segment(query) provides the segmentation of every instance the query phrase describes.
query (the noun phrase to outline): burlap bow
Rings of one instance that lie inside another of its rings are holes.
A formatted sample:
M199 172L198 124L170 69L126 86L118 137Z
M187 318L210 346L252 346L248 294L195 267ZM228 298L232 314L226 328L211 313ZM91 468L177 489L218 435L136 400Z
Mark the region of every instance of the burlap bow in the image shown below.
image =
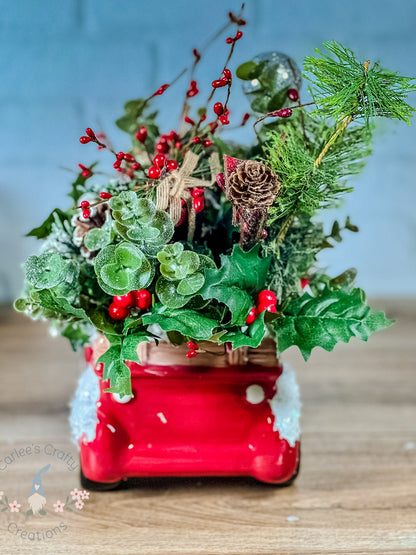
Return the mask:
M175 225L180 221L182 209L182 204L181 200L183 199L187 205L188 213L188 240L192 240L193 235L195 228L195 222L196 214L193 203L193 198L188 189L209 187L215 182L216 176L221 170L218 153L214 151L209 158L209 163L211 174L211 180L204 180L193 177L191 175L197 166L199 159L199 155L189 151L185 155L183 165L178 169L168 173L165 178L161 181L156 190L156 208L162 210L169 210L170 217Z

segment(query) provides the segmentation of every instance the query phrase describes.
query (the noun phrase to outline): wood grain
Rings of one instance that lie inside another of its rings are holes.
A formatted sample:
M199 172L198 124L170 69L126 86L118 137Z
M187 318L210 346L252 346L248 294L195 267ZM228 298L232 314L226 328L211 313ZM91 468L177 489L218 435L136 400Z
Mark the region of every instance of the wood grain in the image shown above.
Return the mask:
M2 553L19 553L188 554L322 554L337 553L360 554L416 553L416 300L391 300L372 303L379 306L387 306L389 315L399 320L395 326L375 336L366 344L355 342L337 347L334 353L316 351L307 366L295 352L289 351L285 358L297 371L303 398L302 462L300 475L292 487L281 489L242 479L189 479L137 480L132 487L109 493L93 493L81 512L35 518L21 513L0 512L0 545ZM76 456L76 449L69 441L68 404L82 367L80 357L72 353L64 339L49 337L46 326L34 323L4 308L0 311L1 321L0 460L14 449L34 444L53 446ZM33 476L41 464L33 457L23 457L0 472L0 488L10 497L26 500ZM79 486L77 473L56 459L44 484L49 500ZM37 531L51 529L62 520L68 528L50 539L32 541L8 532L8 524L13 521L22 529Z

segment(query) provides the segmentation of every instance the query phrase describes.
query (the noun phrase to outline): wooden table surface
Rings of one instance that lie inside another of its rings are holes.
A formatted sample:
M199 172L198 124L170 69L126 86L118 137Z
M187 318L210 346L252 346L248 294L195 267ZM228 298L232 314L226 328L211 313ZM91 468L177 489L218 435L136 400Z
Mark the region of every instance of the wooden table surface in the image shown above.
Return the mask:
M56 449L56 457L48 455L52 467L44 483L48 498L62 496L79 485L77 471L70 471L57 454L65 451L77 457L76 447L69 442L68 405L82 367L79 356L72 353L65 340L49 336L46 326L12 313L8 308L1 309L0 468L0 488L11 501L18 500L25 512L12 513L8 510L0 514L0 553L26 553L181 554L239 554L416 553L416 301L392 300L373 303L388 308L388 314L399 321L395 326L371 338L367 344L354 341L349 345L338 346L333 354L318 350L307 364L291 349L284 358L297 370L303 399L302 436L302 461L300 475L293 486L281 489L242 479L187 479L139 481L133 487L109 493L92 493L81 512L57 514L49 509L45 517L25 516L27 500L33 477L42 464L34 455L9 460L14 449L51 445ZM37 539L28 539L29 532L38 533ZM55 529L53 538L47 538L47 531ZM63 530L55 528L61 521Z

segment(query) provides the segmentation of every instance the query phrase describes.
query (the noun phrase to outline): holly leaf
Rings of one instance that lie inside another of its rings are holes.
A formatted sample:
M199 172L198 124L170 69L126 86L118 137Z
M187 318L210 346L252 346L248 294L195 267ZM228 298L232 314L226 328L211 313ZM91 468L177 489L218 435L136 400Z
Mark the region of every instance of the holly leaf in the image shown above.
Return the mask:
M38 239L43 239L47 237L51 233L52 227L56 217L62 222L70 219L70 216L65 212L58 208L55 208L50 214L42 224L38 227L34 228L25 235L27 237L35 237Z
M109 379L110 383L110 387L105 389L104 392L117 393L121 397L132 395L131 382L131 377L129 368L120 360L114 361L109 370L107 377L102 379Z
M264 287L270 263L270 258L259 258L260 245L257 245L247 252L243 251L239 245L235 245L231 255L221 255L221 268L205 270L205 283L199 294L204 300L215 299L228 307L232 314L231 324L243 325L250 309L253 305L253 301L250 295L254 296Z
M146 332L138 332L130 335L124 338L121 351L121 358L124 360L135 362L139 364L141 363L137 353L137 348L140 342L148 342L149 340Z
M235 349L246 346L248 347L257 348L261 343L264 338L267 329L264 321L266 312L262 312L244 333L240 328L228 331L217 340L219 344L230 342L232 344L232 348Z
M193 310L182 309L180 310L165 310L161 312L143 316L142 319L144 325L157 324L166 332L176 331L185 336L188 336L198 340L206 340L213 336L213 329L218 326L218 322L211 318L205 316Z
M332 351L336 344L340 342L348 343L353 336L367 342L371 334L389 326L394 322L386 318L383 312L372 311L366 302L365 293L357 287L350 294L342 289L334 291L326 289L317 297L313 297L306 293L288 305L285 309L284 317L276 320L273 324L277 337L279 351L283 352L292 345L297 345L306 361L309 357L313 348L318 346L328 351Z

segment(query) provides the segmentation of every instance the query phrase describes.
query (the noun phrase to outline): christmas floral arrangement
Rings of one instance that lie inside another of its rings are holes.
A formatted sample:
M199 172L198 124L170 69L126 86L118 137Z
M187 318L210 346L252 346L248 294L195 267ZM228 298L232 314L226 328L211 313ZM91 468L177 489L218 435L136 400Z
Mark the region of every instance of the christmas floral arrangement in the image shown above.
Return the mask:
M315 346L331 351L338 342L348 342L353 336L365 340L391 323L382 312L372 312L361 289L354 286L356 272L352 268L333 278L317 267L318 252L341 241L343 233L358 231L349 218L343 223L335 221L329 234L318 218L322 210L336 207L343 195L352 190L345 179L361 171L370 152L374 118L381 117L410 121L413 110L405 101L409 92L415 90L412 80L367 61L359 61L351 51L333 40L324 44L326 52L304 59L304 77L310 81L310 102L301 103L301 74L294 60L275 52L260 55L230 70L230 62L246 21L230 12L228 25L237 28L225 41L227 53L206 101L200 101L196 72L206 49L193 50L193 65L187 72L188 82L178 130L161 131L153 105L183 74L148 97L127 102L117 125L131 136L131 146L127 152L116 152L105 135L87 128L80 142L111 154L116 174L104 182L95 165L82 165L69 193L71 202L65 210L56 208L41 226L28 233L42 241L41 254L29 257L24 266L25 293L14 306L34 319L48 320L76 349L90 342L95 333L105 334L110 346L100 359L109 391L123 396L131 394L130 371L125 361L139 362L137 349L140 342L159 341L188 345L187 358L195 357L215 343L229 349L260 346L265 337L274 338L278 355L295 344L306 360ZM247 124L250 119L254 125L254 145L247 146L226 140L226 130ZM240 118L232 108L232 89L239 78L252 108Z

